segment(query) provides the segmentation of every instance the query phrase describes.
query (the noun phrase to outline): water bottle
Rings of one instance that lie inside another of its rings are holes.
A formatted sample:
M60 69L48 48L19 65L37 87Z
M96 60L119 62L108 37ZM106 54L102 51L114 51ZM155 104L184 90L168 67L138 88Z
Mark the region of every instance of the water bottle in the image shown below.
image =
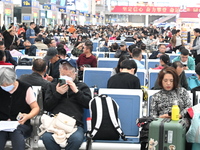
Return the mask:
M178 105L178 103L179 102L175 101L173 107L172 105L171 118L173 120L179 120L180 109Z
M94 89L94 97L98 96L98 90L99 90L97 86L95 84Z

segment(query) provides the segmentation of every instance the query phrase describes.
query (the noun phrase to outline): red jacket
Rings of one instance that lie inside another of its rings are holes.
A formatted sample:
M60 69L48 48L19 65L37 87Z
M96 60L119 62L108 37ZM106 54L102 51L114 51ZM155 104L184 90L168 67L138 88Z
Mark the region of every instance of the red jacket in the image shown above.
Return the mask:
M13 65L11 63L7 63L3 61L0 61L0 65Z

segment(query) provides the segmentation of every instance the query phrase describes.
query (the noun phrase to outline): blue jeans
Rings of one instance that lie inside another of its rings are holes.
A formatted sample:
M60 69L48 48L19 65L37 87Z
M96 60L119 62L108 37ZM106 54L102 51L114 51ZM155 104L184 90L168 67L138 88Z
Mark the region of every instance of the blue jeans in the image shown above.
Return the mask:
M15 132L10 132L0 131L0 150L3 150L5 146L7 140L11 140L12 145L12 149L15 150L25 150L25 138L29 136L30 136L32 130L32 126L30 126L23 124L25 125L19 125L17 129L15 130L13 131Z
M109 52L109 49L106 47L101 47L100 50L100 52Z
M72 134L67 141L68 143L66 147L65 146L65 150L79 150L80 147L84 139L84 129L81 127L79 125L77 131ZM49 150L60 150L61 148L55 141L53 137L52 138L52 133L47 132L42 135L42 140L44 144L46 149Z

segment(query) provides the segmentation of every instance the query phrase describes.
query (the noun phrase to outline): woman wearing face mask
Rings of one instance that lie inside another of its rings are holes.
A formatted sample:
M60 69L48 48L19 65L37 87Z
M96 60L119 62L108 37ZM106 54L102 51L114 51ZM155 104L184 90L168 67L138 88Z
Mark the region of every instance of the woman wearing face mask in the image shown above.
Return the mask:
M3 150L7 140L10 139L12 143L12 146L13 150L24 150L25 148L25 138L30 136L31 135L32 127L30 124L30 119L37 115L39 112L39 107L36 100L33 90L30 85L25 83L18 80L16 80L16 75L14 70L10 68L2 67L0 70L0 93L1 97L0 99L1 103L0 108L0 120L3 121L17 121L18 119L19 124L17 128L17 129L12 132L4 131L0 131L0 149L2 149ZM20 114L19 116L17 115Z

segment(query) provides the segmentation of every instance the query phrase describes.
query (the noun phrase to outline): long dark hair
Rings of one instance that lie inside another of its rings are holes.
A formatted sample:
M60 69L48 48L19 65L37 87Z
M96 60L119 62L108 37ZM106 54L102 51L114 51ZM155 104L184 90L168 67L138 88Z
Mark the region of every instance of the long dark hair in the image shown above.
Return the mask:
M119 73L120 71L120 64L123 60L128 59L129 59L129 56L125 55L123 55L119 58L117 66L115 69L116 73Z

